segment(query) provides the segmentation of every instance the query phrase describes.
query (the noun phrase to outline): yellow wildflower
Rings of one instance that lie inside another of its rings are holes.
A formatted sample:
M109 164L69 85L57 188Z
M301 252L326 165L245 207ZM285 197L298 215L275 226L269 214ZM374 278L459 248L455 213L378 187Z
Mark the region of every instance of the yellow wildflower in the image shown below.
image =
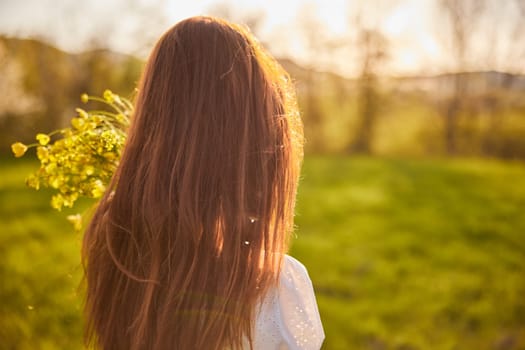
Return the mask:
M49 153L48 149L45 147L39 146L41 147L37 147L37 156L39 160L43 163L47 162L48 161Z
M86 123L86 130L95 130L97 127L97 122L91 121L93 122L90 122Z
M39 133L36 136L36 140L39 141L40 145L44 146L48 144L50 140L50 138L47 134Z
M96 180L92 183L91 194L93 198L98 198L102 196L105 190L105 186L103 184L100 180Z
M61 134L62 134L64 138L68 138L72 136L73 134L72 130L69 128L65 129L63 129L61 130ZM60 140L56 141L55 140L55 145L60 141Z
M76 231L80 231L82 227L82 216L79 214L74 214L76 215L71 215L67 216L67 220L73 224L74 228Z
M53 188L58 189L64 184L64 176L60 174L55 176L50 176L48 181L49 185Z
M84 118L88 118L89 115L88 114L86 111L80 108L76 108L76 111L80 117Z
M116 169L126 138L126 131L123 127L129 124L129 118L132 113L132 104L126 99L120 98L110 90L106 90L102 98L81 94L80 99L85 103L95 100L104 103L112 108L109 112L88 111L79 108L73 117L70 126L48 133L40 133L36 135L37 142L28 145L18 142L11 146L13 152L16 157L22 157L30 147L36 147L36 155L40 163L40 168L26 179L26 184L35 189L46 187L53 189L55 195L51 199L51 206L57 210L74 205L78 197L98 198L102 196ZM78 216L72 216L70 221L79 222L76 227L81 224ZM59 132L61 137L55 138L51 136Z
M114 97L112 91L108 89L106 89L103 94L103 98L109 103L112 103L114 101Z
M80 118L72 118L71 123L74 128L78 130L81 130L85 124L84 119Z
M113 152L107 152L102 155L106 158L106 159L111 161L116 159L117 157L115 153Z
M86 175L90 176L91 174L92 176L95 170L93 166L92 165L88 165L84 167L82 172Z
M56 163L51 163L43 167L43 168L46 174L50 174L54 173L57 168L57 167Z
M53 195L51 199L51 206L55 209L59 211L61 211L63 204L64 201L62 195L60 194L55 194L57 195Z
M40 183L39 178L34 175L33 173L26 178L26 185L37 190L40 188Z
M26 145L20 142L17 142L13 144L12 143L11 147L13 154L14 152L15 157L22 157L26 152L28 148Z
M78 197L78 194L74 193L71 193L73 194L63 196L64 201L63 205L66 207L72 208L74 204Z

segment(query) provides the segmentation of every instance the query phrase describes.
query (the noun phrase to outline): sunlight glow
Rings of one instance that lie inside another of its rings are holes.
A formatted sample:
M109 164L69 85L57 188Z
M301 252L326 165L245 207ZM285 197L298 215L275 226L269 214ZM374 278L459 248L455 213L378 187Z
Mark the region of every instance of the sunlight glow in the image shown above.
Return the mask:
M253 0L211 0L189 1L155 0L115 0L108 3L101 0L93 0L76 7L66 0L5 0L0 2L0 33L17 36L34 36L45 39L65 50L76 52L84 50L94 41L105 45L113 50L146 57L156 38L170 26L185 18L197 15L227 13L227 17L234 21L241 22L258 17L258 25L253 31L275 56L295 59L301 64L316 65L319 70L332 70L347 76L355 74L357 62L353 57L358 56L357 35L360 29L379 30L386 38L388 51L387 74L400 75L420 74L430 65L437 71L445 71L454 67L451 63L454 59L450 45L450 27L443 19L437 0ZM505 69L509 67L517 71L523 71L517 58L519 53L514 48L515 40L525 35L509 35L511 23L519 11L508 4L504 7L503 3L489 10L494 14L484 17L480 23L481 33L474 33L469 53L472 62L480 62L479 69ZM318 36L317 48L311 49L312 43L308 36ZM493 34L487 34L486 28L493 28ZM119 17L118 23L114 20L117 12ZM64 22L55 20L64 17Z

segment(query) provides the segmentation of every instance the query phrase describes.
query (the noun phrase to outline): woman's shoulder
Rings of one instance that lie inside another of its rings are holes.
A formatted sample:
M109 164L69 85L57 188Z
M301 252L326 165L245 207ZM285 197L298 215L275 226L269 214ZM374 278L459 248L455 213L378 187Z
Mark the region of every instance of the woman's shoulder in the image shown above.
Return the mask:
M279 290L280 292L296 294L313 295L313 288L311 279L305 266L297 259L289 255L284 255L279 282Z
M318 308L315 294L312 282L306 267L297 259L288 255L284 256L278 291L278 297L280 301L281 309L287 317L287 323L294 329L299 331L296 335L296 341L303 337L304 341L308 341L314 344L320 340L314 338L319 335L321 342L324 338L324 334Z
M284 255L278 288L270 292L263 304L256 324L255 349L279 349L283 347L287 349L319 349L325 337L311 280L305 267L300 261L288 255Z
M287 254L285 254L283 260L283 268L289 270L308 276L308 273L306 267L300 261L293 257Z

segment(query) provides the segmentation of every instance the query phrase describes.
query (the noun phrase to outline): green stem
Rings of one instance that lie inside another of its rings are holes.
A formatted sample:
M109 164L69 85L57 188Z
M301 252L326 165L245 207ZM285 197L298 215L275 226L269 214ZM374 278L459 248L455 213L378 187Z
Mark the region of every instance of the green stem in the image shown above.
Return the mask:
M104 115L116 118L117 114L115 113L110 112L102 110L91 110L87 113L91 114L102 115Z
M48 136L50 136L50 137L56 134L63 132L63 129L58 129L56 130L55 130L49 133Z

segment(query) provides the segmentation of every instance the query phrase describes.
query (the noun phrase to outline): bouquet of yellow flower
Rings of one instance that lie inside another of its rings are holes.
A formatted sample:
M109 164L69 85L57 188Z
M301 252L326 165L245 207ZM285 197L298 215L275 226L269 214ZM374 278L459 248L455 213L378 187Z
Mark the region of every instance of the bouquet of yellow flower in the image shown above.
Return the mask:
M48 134L40 133L36 135L36 142L28 145L18 142L14 143L11 147L15 157L22 157L29 148L36 148L36 154L40 162L38 170L27 177L26 182L28 186L38 190L41 186L56 189L56 193L51 197L51 206L59 211L64 207L73 207L76 200L80 197L98 198L102 196L118 164L126 137L126 133L133 107L130 101L106 89L102 97L90 96L84 93L80 99L84 103L91 101L100 102L109 107L109 110L90 110L76 109L77 114L71 121L71 126L56 130ZM67 218L74 223L76 229L80 229L79 215Z

